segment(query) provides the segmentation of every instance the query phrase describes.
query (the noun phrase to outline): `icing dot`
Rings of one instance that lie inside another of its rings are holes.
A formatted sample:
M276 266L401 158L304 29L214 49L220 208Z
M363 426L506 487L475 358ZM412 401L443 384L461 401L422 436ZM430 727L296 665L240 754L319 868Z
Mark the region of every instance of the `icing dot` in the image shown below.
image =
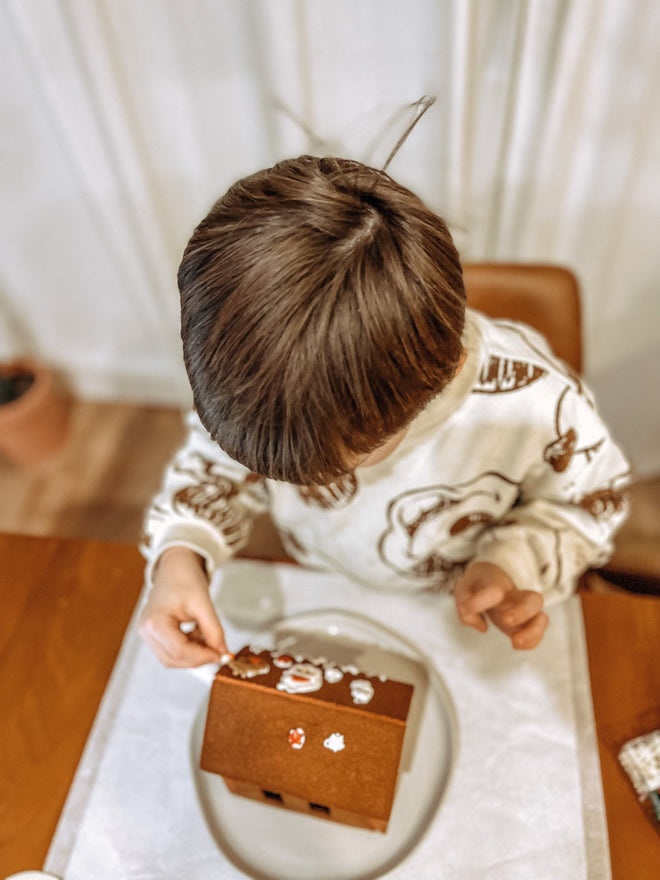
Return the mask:
M324 747L335 753L342 751L345 747L344 735L337 732L333 732L323 742Z
M351 682L350 687L351 695L354 703L362 705L370 702L374 695L374 688L370 681L363 679L358 679Z
M325 679L328 683L333 684L338 682L342 679L344 674L340 668L336 667L329 667L325 669L324 676Z

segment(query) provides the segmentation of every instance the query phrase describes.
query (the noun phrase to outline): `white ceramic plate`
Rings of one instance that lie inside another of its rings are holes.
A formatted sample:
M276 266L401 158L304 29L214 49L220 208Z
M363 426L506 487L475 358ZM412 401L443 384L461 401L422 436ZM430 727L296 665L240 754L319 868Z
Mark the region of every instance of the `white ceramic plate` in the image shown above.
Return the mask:
M200 705L191 734L191 761L197 793L207 824L220 850L236 867L257 880L368 880L391 870L412 851L433 821L448 786L457 755L458 733L455 708L441 676L410 641L366 617L330 609L292 616L279 622L272 630L250 640L253 646L316 657L326 655L342 665L352 663L365 673L409 682L415 686L401 761L399 779L388 830L386 834L342 825L230 794L220 776L198 769L208 700Z

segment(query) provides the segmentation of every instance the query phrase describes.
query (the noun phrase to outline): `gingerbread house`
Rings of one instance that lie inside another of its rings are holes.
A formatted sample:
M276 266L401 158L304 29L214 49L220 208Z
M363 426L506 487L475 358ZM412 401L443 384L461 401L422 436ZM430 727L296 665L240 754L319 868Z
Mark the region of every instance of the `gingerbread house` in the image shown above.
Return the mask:
M212 684L200 763L202 769L221 775L231 792L269 804L352 825L386 832L393 803L402 748L413 691L411 684L365 675L353 666L341 666L322 658L311 659L246 647L219 669Z

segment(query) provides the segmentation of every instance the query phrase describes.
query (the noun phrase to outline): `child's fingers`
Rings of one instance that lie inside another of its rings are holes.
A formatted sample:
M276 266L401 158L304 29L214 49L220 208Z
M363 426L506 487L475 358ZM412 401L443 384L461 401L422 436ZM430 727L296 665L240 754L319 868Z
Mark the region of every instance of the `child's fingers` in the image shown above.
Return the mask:
M483 631L486 627L482 614L498 606L504 599L505 593L502 587L496 584L489 584L480 587L466 588L464 592L460 591L455 596L459 618L465 624L474 626Z
M513 628L521 626L541 612L544 602L542 595L536 591L526 590L516 590L506 595L503 601L494 609L499 621L506 627Z
M549 620L548 615L544 612L540 612L528 622L516 630L511 636L511 642L514 649L521 650L527 650L535 648L540 642L549 624Z
M214 649L189 638L180 628L178 622L169 615L155 613L144 621L140 628L141 635L154 652L161 663L167 667L180 668L194 667L213 662L218 662L221 653Z
M161 664L169 668L191 668L213 662L218 662L218 656L217 652L189 641L184 636L184 641L178 646L172 641L164 642L157 639L144 636L146 642L152 650Z
M181 647L176 647L172 644L167 645L146 639L161 664L169 668L192 668L211 663L218 663L220 659L216 651L187 640Z
M485 562L477 562L469 565L457 583L454 593L458 615L461 622L483 632L487 629L488 618L510 638L514 649L530 649L539 644L549 623L547 615L542 611L544 602L543 596L538 591L517 589L508 575L496 566Z
M538 592L529 590L523 591L517 590L508 594L500 605L489 612L489 617L497 627L510 637L513 647L517 649L530 649L536 647L541 640L549 622L547 615L542 610L544 602L542 595Z
M483 633L487 630L488 625L484 616L480 614L471 614L463 612L459 609L458 612L459 619L462 624L472 627Z
M224 632L209 596L206 592L191 610L191 618L197 623L197 628L194 632L193 640L203 643L220 654L227 653L227 647L225 641Z

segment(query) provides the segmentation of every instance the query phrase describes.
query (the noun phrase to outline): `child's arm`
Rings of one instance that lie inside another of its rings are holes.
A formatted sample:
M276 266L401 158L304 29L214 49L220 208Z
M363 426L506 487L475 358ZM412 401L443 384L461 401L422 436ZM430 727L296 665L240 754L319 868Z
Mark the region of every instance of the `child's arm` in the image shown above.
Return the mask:
M486 628L484 614L510 637L514 647L533 647L540 642L548 622L543 608L572 594L579 578L588 568L603 565L612 553L614 534L627 515L628 464L596 412L587 391L581 385L579 393L568 388L561 395L561 424L552 425L559 437L547 436L540 443L537 463L526 474L518 501L504 518L486 529L477 542L473 561L467 566L454 591L459 615L462 621L482 631Z
M222 629L209 597L208 586L214 570L226 561L247 542L255 514L267 509L268 497L264 481L225 455L204 429L195 414L191 413L188 419L189 433L186 441L166 471L163 486L147 513L141 549L147 560L145 576L148 592L140 623L140 632L162 662L168 665L192 666L215 660L226 650ZM198 626L192 635L185 635L178 624L195 622Z

